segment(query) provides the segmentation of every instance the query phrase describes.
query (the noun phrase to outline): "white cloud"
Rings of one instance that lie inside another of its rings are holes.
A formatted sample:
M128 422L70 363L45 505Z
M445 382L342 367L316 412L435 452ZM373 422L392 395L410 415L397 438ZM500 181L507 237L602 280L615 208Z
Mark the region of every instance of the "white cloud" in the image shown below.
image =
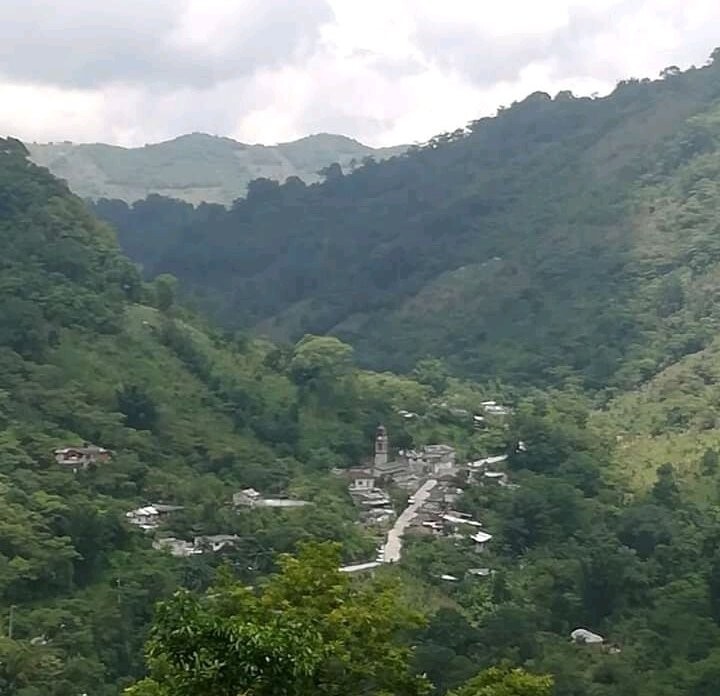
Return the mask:
M158 0L108 0L103 4L88 0L4 0L0 5L0 130L30 140L100 140L139 145L194 130L230 135L246 141L276 142L319 131L343 132L375 145L412 142L461 125L537 90L607 91L623 76L654 76L666 65L702 64L715 46L720 7L717 0L448 0Z

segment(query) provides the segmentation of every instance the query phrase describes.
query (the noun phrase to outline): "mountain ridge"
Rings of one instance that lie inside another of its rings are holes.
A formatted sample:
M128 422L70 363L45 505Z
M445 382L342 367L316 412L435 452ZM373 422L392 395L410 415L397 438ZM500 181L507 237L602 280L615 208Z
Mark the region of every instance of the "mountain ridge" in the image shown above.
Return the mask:
M189 211L171 222L172 202L156 199L128 209L103 203L94 209L116 225L129 253L150 271L175 273L201 306L227 325L251 328L280 340L295 340L304 333L332 333L355 346L365 365L404 371L428 355L444 359L455 372L481 379L497 377L517 383L552 383L558 370L597 388L638 383L667 359L701 348L718 321L711 307L700 303L698 259L708 265L707 284L713 276L716 252L707 210L692 212L715 198L714 189L702 180L714 178L720 144L720 61L713 59L705 67L666 73L658 80L623 80L609 96L597 99L536 93L509 108L381 163L370 163L317 184L258 185L229 212ZM694 251L666 221L677 218L704 252ZM672 335L681 322L684 343Z
M125 147L100 143L55 142L51 143L25 143L35 163L48 168L55 175L67 181L74 192L82 198L116 198L132 202L154 193L180 199L195 204L206 202L228 205L243 195L249 182L257 178L267 178L281 181L296 176L309 183L320 180L319 170L335 162L349 170L367 156L381 159L402 153L407 147L372 148L346 136L321 133L277 145L246 144L228 137L196 132L178 136L169 140L137 147Z

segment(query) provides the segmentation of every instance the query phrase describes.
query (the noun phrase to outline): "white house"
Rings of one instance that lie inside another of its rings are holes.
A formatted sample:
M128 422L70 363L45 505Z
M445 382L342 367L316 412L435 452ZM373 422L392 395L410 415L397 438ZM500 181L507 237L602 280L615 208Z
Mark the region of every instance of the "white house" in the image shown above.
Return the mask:
M346 470L345 474L349 482L348 490L352 493L369 492L375 488L375 476L372 469L356 468Z
M603 637L584 628L579 628L572 631L571 636L572 641L581 645L599 645L604 643L604 639Z
M215 553L227 547L234 547L239 540L239 537L235 535L213 535L196 537L194 541L194 546L202 552L208 550Z
M478 531L469 538L475 543L477 552L481 552L485 550L485 547L488 542L492 540L492 535L482 531Z

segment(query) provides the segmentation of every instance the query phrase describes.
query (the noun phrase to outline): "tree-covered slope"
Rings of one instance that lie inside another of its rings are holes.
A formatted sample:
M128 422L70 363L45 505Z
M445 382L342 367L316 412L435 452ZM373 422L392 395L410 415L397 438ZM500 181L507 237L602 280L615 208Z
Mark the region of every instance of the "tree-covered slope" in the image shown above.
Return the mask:
M119 225L123 245L152 273L165 270L178 276L197 302L228 325L250 327L279 338L293 339L307 332L332 333L353 344L364 363L406 370L426 354L443 357L454 370L478 377L499 376L517 383L552 383L560 375L577 375L592 387L633 385L677 357L700 348L715 331L715 309L709 293L717 267L713 222L719 135L720 60L699 69L665 71L660 80L625 81L606 99L536 94L491 118L471 123L468 130L442 136L402 157L366 166L344 177L336 172L321 184L254 182L247 198L225 213L202 207L172 217L175 204L157 198L131 209L101 200L96 211Z
M192 203L213 202L229 205L235 199L244 195L248 182L261 176L281 181L294 175L307 182L318 181L320 170L335 162L347 169L358 165L366 157L381 159L403 152L405 147L373 149L347 137L328 134L319 134L275 146L249 145L228 138L196 133L140 148L125 148L103 144L78 144L72 143L26 144L32 159L38 164L48 167L53 174L67 181L74 192L84 198L115 198L131 202L155 193L188 201Z
M350 465L365 456L379 418L395 424L398 438L404 437L397 407L427 398L427 387L403 379L357 372L348 347L331 338L308 339L291 351L208 330L174 304L170 278L145 285L131 262L121 255L110 229L92 218L65 185L28 161L21 143L0 139L0 233L2 298L0 308L0 693L17 696L113 695L142 672L142 646L155 602L180 586L204 588L223 555L178 560L151 547L152 538L127 523L125 512L154 502L183 506L159 532L188 540L212 533L238 536L231 559L246 581L271 567L273 552L292 550L299 539L343 540L345 560L366 559L376 546L355 524L356 514L341 482L328 474L331 467ZM233 493L248 485L268 494L295 494L315 503L307 508L239 515L231 507ZM112 460L83 470L55 462L53 450L86 442L112 450Z

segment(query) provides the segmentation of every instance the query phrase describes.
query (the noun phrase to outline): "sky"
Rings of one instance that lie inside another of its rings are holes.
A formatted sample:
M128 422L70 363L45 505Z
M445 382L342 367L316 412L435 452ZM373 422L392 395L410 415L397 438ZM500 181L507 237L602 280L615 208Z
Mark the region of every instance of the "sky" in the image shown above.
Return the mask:
M578 95L607 94L621 78L654 77L666 66L703 65L720 42L720 1L709 0L102 0L0 0L0 133L31 141L108 142L132 147L198 131L270 144L321 132L343 133L374 146L422 142L435 134L454 129L538 90L553 94L568 88Z

